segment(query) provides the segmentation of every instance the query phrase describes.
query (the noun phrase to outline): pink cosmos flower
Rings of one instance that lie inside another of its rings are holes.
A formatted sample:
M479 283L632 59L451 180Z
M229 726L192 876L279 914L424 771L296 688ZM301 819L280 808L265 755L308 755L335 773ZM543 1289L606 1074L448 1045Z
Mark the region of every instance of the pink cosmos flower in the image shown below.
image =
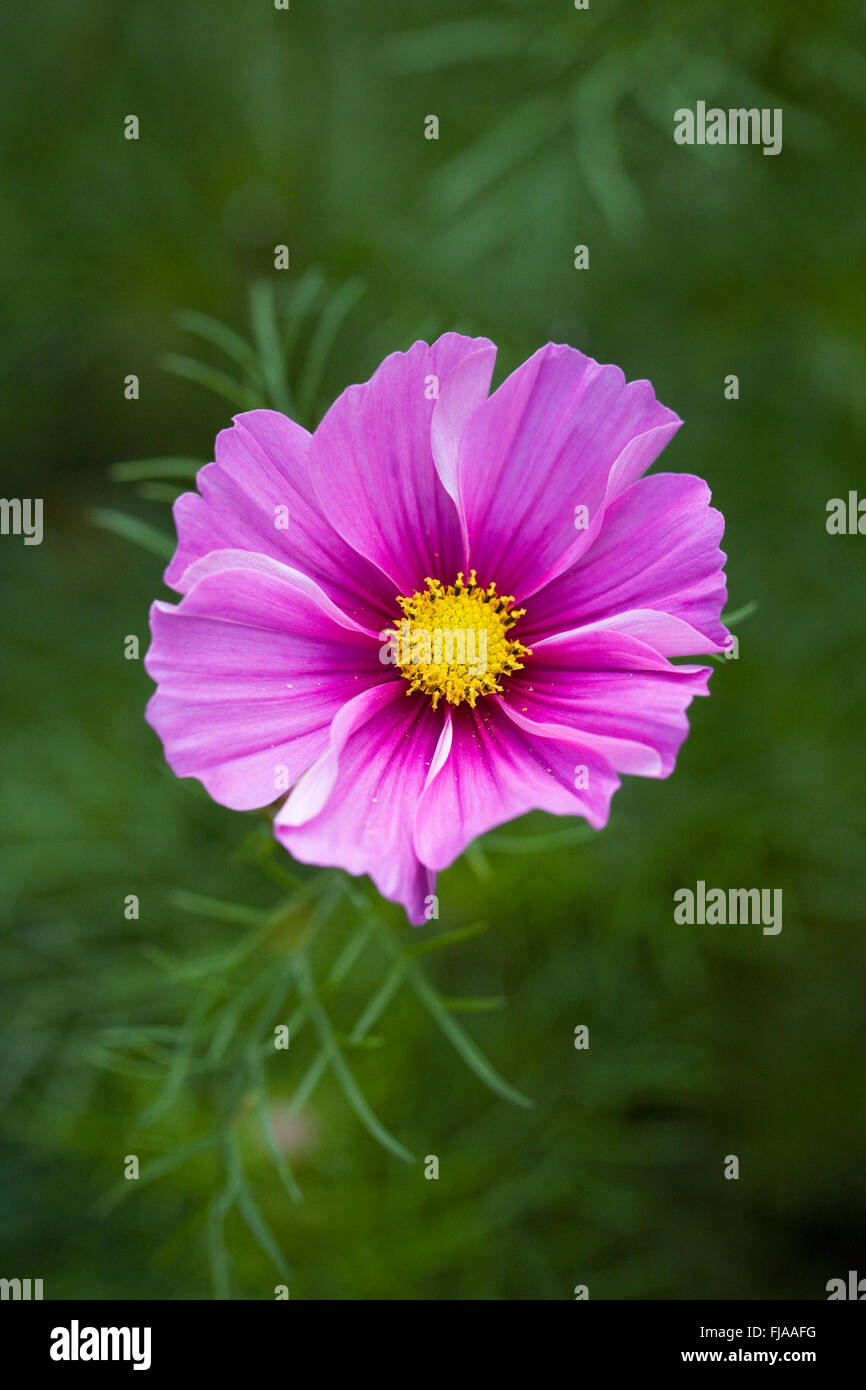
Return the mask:
M387 357L367 383L346 389L312 435L279 413L262 409L239 415L217 438L215 458L174 506L179 546L164 576L182 602L153 604L147 670L159 686L146 711L176 775L197 777L215 800L236 810L267 806L289 792L273 823L278 839L297 860L369 874L384 897L403 904L412 923L422 922L437 871L448 867L476 835L535 808L604 826L620 773L667 777L688 730L686 710L693 696L706 694L710 669L668 659L724 650L731 639L719 619L726 597L720 540L724 524L705 483L694 475L644 474L682 423L644 380L627 384L622 372L566 346L545 345L489 395L495 348L488 340L450 334Z

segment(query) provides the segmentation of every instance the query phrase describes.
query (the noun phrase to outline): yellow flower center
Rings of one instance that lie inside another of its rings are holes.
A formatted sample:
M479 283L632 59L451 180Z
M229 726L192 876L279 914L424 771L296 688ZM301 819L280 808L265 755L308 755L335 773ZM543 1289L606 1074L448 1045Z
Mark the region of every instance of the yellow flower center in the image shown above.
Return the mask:
M387 630L392 657L409 684L408 695L418 690L431 696L434 709L441 697L455 706L467 701L473 708L479 696L501 691L500 678L522 668L521 658L532 652L507 634L525 610L511 608L514 598L497 594L495 584L479 588L474 569L465 583L462 571L454 584L444 587L438 580L426 578L426 591L397 599L404 616L394 629Z

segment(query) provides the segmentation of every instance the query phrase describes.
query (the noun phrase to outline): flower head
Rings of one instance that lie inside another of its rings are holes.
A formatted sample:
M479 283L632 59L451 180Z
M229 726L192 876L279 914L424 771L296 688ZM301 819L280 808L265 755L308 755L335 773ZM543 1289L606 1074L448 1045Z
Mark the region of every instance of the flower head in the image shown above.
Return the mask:
M312 435L275 411L241 413L217 438L215 458L174 506L179 545L165 576L182 602L153 604L147 670L159 686L147 709L174 772L199 778L216 801L239 810L267 806L288 793L273 822L278 840L299 860L369 874L383 895L404 905L411 921L421 922L436 877L476 836L535 807L604 826L620 773L667 777L689 728L685 712L693 696L707 693L708 668L669 660L724 650L730 639L719 618L726 596L720 540L724 523L699 477L645 473L682 422L643 381L626 384L623 374L566 346L546 345L488 395L496 348L489 341L448 334L387 358L367 383L346 389Z
M519 658L531 652L508 633L525 610L512 610L513 597L498 596L494 582L485 589L477 585L474 569L465 583L462 571L453 585L446 586L428 576L426 592L397 600L405 616L398 633L392 630L385 635L396 640L394 660L410 683L410 693L418 689L431 696L434 709L441 697L457 706L465 699L474 707L479 696L503 691L498 679L523 667Z

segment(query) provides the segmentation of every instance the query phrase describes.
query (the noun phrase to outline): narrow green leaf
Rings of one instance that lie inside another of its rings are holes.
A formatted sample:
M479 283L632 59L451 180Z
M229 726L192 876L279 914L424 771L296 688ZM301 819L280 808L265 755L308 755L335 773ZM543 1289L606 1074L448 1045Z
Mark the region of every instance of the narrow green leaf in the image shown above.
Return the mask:
M495 832L485 837L483 843L488 850L501 852L535 854L549 850L583 844L592 840L597 833L590 827L582 825L559 831L553 830L539 834L513 835Z
M385 42L384 55L390 67L404 76L439 70L453 65L495 61L511 55L524 53L527 45L538 34L534 21L529 25L520 17L508 18L498 9L490 18L473 18L442 22L398 34Z
M379 927L381 939L389 953L404 960L408 982L445 1035L478 1078L492 1090L515 1104L525 1108L532 1108L534 1103L506 1081L495 1069L468 1034L458 1025L436 993L421 969L393 938L385 924L377 917L372 917Z
M293 414L293 407L287 385L284 352L278 325L274 300L274 288L270 281L259 281L250 288L250 311L254 337L261 367L261 371L266 390L273 408L287 414Z
M146 500L161 502L172 505L185 489L174 484L167 482L154 481L139 484L135 494Z
M257 1094L256 1101L256 1111L258 1120L271 1160L286 1191L297 1204L303 1202L303 1194L285 1157L279 1149L274 1136L267 1104L267 1091L263 1058L251 1047L248 1054L249 1064L255 1080Z
M354 932L336 959L328 974L327 981L328 986L338 986L347 976L367 945L372 931L370 923L363 923Z
M190 1009L184 1026L183 1035L177 1047L167 1076L161 1091L138 1118L138 1128L146 1129L162 1116L180 1094L191 1072L191 1062L194 1052L198 1030L211 1006L211 1000L206 992L202 991L197 996Z
M213 1067L222 1061L237 1030L241 1018L245 1010L251 1002L260 997L264 982L270 979L273 972L273 966L269 961L264 969L255 973L244 989L234 991L218 1018L205 1057L205 1063Z
M278 1019L290 983L294 976L294 965L291 959L283 961L281 967L277 969L274 984L263 1005L253 1022L248 1035L254 1051L255 1043L261 1036L264 1028L275 1026L275 1018ZM273 1036L268 1039L269 1046L273 1045Z
M284 1255L266 1223L254 1199L244 1173L242 1163L239 1158L240 1171L236 1201L239 1212L251 1233L265 1254L269 1256L278 1271L284 1278L288 1278L288 1265Z
M224 372L185 356L171 353L163 356L160 360L160 364L164 370L192 381L228 401L233 405L243 411L265 407L266 402L261 394L250 389Z
M371 1109L345 1060L327 1014L316 996L306 957L299 957L297 973L299 985L328 1061L350 1104L367 1130L380 1144L402 1160L411 1163L415 1161L413 1155L388 1132Z
M485 133L448 160L431 178L429 186L430 199L442 215L452 217L462 212L476 199L498 181L512 177L523 165L537 161L544 146L558 136L560 99L549 91L540 96L528 99L512 109L504 119L486 129Z
M182 456L167 456L163 457L119 462L112 464L107 472L115 481L130 482L148 479L165 478L175 478L182 481L193 480L198 472L204 465L203 460Z
M350 1035L350 1041L354 1044L360 1043L377 1021L397 991L406 974L403 960L396 960L377 991L367 1005L358 1019Z
M91 1045L83 1050L84 1059L91 1065L116 1075L132 1079L153 1080L162 1080L166 1068L117 1055L110 1050Z
M141 1165L139 1180L134 1183L124 1178L94 1203L93 1213L101 1219L106 1218L133 1190L137 1190L141 1185L153 1182L197 1156L213 1148L218 1142L218 1135L212 1135L189 1143L154 1161L147 1161Z
M117 535L140 546L161 559L168 560L173 556L177 543L169 536L137 518L109 508L98 507L89 510L88 519L92 524Z
M484 921L479 921L463 927L451 929L443 932L427 940L403 948L403 955L410 958L432 953L482 934L488 929L488 923Z
M622 68L621 58L617 55L617 62L602 63L576 87L574 104L575 149L577 161L587 187L616 235L625 238L635 223L645 220L645 211L639 190L626 168L621 155L616 123L617 109L633 83L630 74Z
M325 306L311 338L297 390L298 407L304 419L311 420L328 355L341 324L365 291L366 285L360 278L354 277L342 285Z
M478 1078L493 1091L515 1104L524 1108L533 1108L534 1102L516 1089L499 1074L474 1042L454 1020L420 970L411 964L407 976L409 982L442 1031Z
M307 1068L300 1083L293 1094L289 1106L290 1113L294 1114L300 1111L308 1101L327 1071L329 1059L323 1046L317 1053Z
M467 1013L486 1012L501 1009L507 1003L506 996L472 997L467 996L457 997L450 997L440 996L441 1003L450 1013Z
M369 1030L375 1023L393 996L403 977L403 961L398 961L392 967L379 989L362 1012L347 1040L353 1046L362 1044ZM291 1100L290 1109L294 1113L301 1109L310 1097L327 1070L328 1056L323 1048L313 1060Z
M260 925L264 919L264 913L260 910L250 908L244 905L206 897L186 890L178 889L171 893L169 899L172 905L189 914L234 923L253 926Z
M222 1191L212 1204L208 1219L208 1244L215 1295L218 1300L227 1300L231 1297L230 1284L231 1263L226 1245L225 1230L226 1218L238 1195L241 1180L239 1151L237 1136L230 1130L224 1137L223 1142L227 1163L227 1179Z
M750 601L750 602L735 610L729 615L723 613L721 620L725 627L730 628L740 623L752 615L758 609L758 605L757 601Z
M149 1024L135 1024L131 1025L115 1025L99 1029L99 1039L110 1046L126 1045L133 1046L161 1038L171 1041L175 1040L182 1034L182 1029L175 1025Z
M465 852L466 861L476 878L483 882L491 879L494 872L485 854L481 843L477 839L468 845Z
M283 335L286 360L290 360L305 319L311 312L316 301L324 288L326 278L323 271L317 267L311 267L300 276L284 314L286 326Z
M246 372L256 375L258 368L255 352L250 344L237 332L213 317L195 310L183 310L176 315L176 321L181 328L218 348L233 360Z

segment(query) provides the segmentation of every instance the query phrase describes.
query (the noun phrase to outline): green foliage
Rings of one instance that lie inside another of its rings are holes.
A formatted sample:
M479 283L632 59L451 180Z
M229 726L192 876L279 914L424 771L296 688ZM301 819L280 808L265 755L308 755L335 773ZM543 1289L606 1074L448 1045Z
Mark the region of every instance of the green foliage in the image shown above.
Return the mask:
M579 13L565 0L450 0L434 14L418 1L273 8L158 0L145 7L109 3L100 23L82 23L81 4L58 0L50 14L20 6L9 17L0 108L7 118L0 270L4 317L6 495L45 496L46 541L26 551L3 538L6 745L0 795L0 1102L3 1106L0 1187L4 1270L45 1276L47 1297L271 1297L278 1277L296 1298L565 1299L579 1280L597 1297L822 1297L826 1280L861 1261L866 1225L862 1097L863 895L861 556L857 538L826 536L825 500L862 487L864 240L855 195L866 87L859 17L852 5L595 4ZM145 625L173 539L165 505L188 486L233 410L275 404L311 427L345 384L367 378L387 352L448 329L486 333L500 345L499 378L545 340L565 341L652 383L686 422L659 465L706 476L723 513L739 660L720 660L670 781L625 780L603 834L537 814L490 834L440 879L441 920L417 932L359 883L290 863L261 819L230 814L169 772L142 715L152 685L121 644ZM784 887L785 927L779 936L673 925L672 892L697 882ZM672 111L697 99L785 108L784 153L673 145ZM141 141L123 142L122 118L132 107L141 116ZM738 1185L719 1176L729 1151L743 1159ZM291 245L292 272L273 272L275 244ZM272 1027L293 1025L289 1052L275 1053ZM138 1183L121 1179L127 1153L142 1160ZM123 398L126 372L141 376L141 400ZM590 246L590 271L573 269L574 244ZM141 920L123 918L125 894L141 896ZM440 140L423 140L426 113L440 115ZM726 373L740 375L740 400L723 399ZM440 1180L425 1181L422 1159L439 1156ZM587 1053L571 1045L578 1024L591 1030ZM533 1107L503 1102L512 1085Z
M411 1164L417 1160L376 1116L354 1074L348 1055L359 1049L382 1046L385 1040L369 1034L403 986L412 991L445 1037L480 1081L501 1097L525 1108L533 1103L503 1079L452 1014L487 1011L506 1002L500 998L442 998L417 963L417 956L448 949L477 935L484 923L436 933L411 946L403 945L369 894L361 892L341 873L320 870L273 908L263 910L178 889L170 897L176 909L216 926L219 922L241 930L241 935L223 952L178 960L160 949L144 947L143 954L161 972L177 997L188 999L185 1021L180 1027L143 1023L99 1029L85 1052L88 1063L114 1075L155 1083L158 1092L139 1117L129 1140L133 1145L159 1122L190 1109L210 1117L209 1133L179 1143L145 1166L140 1180L151 1184L205 1153L220 1155L222 1174L208 1214L207 1239L215 1298L230 1298L232 1258L226 1242L226 1219L234 1209L282 1276L286 1274L286 1259L259 1211L245 1165L243 1129L253 1115L264 1148L286 1193L297 1203L303 1192L274 1136L271 1117L273 1084L288 1050L276 1042L277 1030L285 1027L290 1048L309 1024L317 1047L284 1107L290 1116L307 1106L322 1079L331 1071L347 1103L369 1135L393 1156ZM330 1017L334 1001L369 948L377 948L381 980L349 1031L340 1033ZM260 868L281 853L267 830L249 836L242 855ZM96 1203L95 1211L104 1219L138 1189L123 1178ZM349 917L349 929L334 956L340 920ZM323 968L314 947L327 936Z
M279 295L272 281L256 281L249 290L249 312L253 343L207 314L187 309L176 316L178 326L230 359L229 371L180 353L163 354L162 365L166 371L203 387L241 411L263 408L277 409L312 428L315 424L323 374L336 334L364 290L363 282L356 276L329 292L324 274L314 267L303 274L287 294ZM137 483L137 495L149 501L172 503L183 489L155 480L172 479L192 482L200 465L199 460L170 456L114 463L108 472L115 481ZM168 560L174 552L172 537L136 517L104 506L90 511L90 521Z

